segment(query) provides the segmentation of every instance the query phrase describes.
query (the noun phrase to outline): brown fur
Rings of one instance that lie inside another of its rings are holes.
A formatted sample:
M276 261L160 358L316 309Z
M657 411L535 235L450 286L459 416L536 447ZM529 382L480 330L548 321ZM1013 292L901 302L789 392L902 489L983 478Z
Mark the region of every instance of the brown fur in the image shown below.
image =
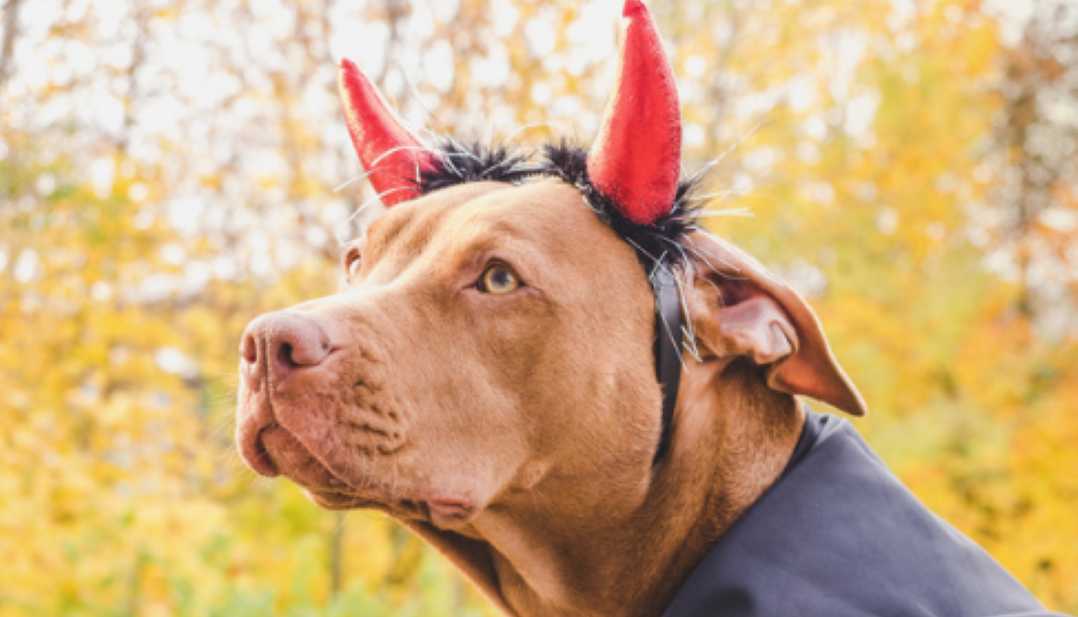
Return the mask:
M656 467L651 462L661 434L661 396L653 361L654 298L631 247L597 219L570 185L548 180L522 186L480 182L447 189L393 208L376 221L356 249L362 252L362 272L338 294L260 318L250 325L244 344L237 438L247 463L264 475L285 475L302 486L316 503L329 508L374 507L388 512L446 554L496 604L511 615L657 616L704 553L777 478L794 448L804 418L792 395L802 382L830 397L862 404L831 358L817 323L800 298L730 246L704 233L689 238L696 267L682 272L686 316L693 326L699 359L686 354L670 450ZM483 295L474 285L491 262L506 263L526 284L507 296ZM723 322L723 313L756 298L766 310L741 311L736 328ZM806 355L817 359L814 365L797 362Z

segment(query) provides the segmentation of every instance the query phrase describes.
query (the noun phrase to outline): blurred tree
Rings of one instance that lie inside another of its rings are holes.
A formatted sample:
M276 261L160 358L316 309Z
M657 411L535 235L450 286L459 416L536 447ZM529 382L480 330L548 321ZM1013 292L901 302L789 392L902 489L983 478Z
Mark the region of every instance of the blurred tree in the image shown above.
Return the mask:
M1073 318L1078 279L1078 252L1073 238L1078 226L1078 119L1073 112L1078 100L1078 6L1056 0L1033 1L1026 23L1018 28L1018 41L1004 50L1001 59L1004 77L998 88L1003 107L996 120L998 140L993 152L1000 176L994 201L1000 214L993 230L995 241L1001 249L1001 275L1018 280L1020 290L1016 306L1023 316L1052 328L1051 335L1073 334L1078 324Z

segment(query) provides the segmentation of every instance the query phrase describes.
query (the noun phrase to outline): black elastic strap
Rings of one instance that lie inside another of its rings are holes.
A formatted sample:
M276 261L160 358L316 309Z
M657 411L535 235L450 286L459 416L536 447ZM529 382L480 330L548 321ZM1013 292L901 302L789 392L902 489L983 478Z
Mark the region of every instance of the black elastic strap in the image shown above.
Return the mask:
M662 419L662 431L659 444L653 459L653 466L661 459L669 448L674 410L677 402L682 367L681 356L682 328L682 314L680 297L674 275L665 263L659 262L653 267L651 281L656 297L656 324L655 353L657 379L663 392Z

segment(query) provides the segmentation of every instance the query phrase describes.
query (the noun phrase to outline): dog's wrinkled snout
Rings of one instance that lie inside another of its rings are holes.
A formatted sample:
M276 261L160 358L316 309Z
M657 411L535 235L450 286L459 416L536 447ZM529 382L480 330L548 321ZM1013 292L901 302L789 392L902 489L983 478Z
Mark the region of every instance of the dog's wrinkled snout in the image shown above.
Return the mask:
M241 402L238 409L236 438L241 455L250 467L259 474L271 477L279 474L278 462L271 458L267 449L267 440L274 442L276 455L287 460L291 452L302 450L295 438L281 428L271 402L274 396L284 393L287 385L298 382L295 378L301 372L318 368L334 350L334 345L326 330L313 317L293 312L283 311L264 315L251 322L243 334L240 345L241 391Z
M261 316L249 324L242 338L240 349L242 369L246 380L256 386L264 374L278 384L282 384L299 369L316 367L324 361L334 349L328 334L315 320L299 314L286 312L277 312Z

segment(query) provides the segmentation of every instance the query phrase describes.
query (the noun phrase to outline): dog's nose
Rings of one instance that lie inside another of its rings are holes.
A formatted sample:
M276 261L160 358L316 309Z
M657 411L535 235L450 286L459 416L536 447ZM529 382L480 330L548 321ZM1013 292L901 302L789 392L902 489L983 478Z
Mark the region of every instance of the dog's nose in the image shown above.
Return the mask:
M240 351L245 376L258 380L261 370L267 370L277 383L283 382L298 369L317 366L334 350L331 341L324 329L313 320L300 314L285 312L278 312L261 316L250 323L243 336Z

